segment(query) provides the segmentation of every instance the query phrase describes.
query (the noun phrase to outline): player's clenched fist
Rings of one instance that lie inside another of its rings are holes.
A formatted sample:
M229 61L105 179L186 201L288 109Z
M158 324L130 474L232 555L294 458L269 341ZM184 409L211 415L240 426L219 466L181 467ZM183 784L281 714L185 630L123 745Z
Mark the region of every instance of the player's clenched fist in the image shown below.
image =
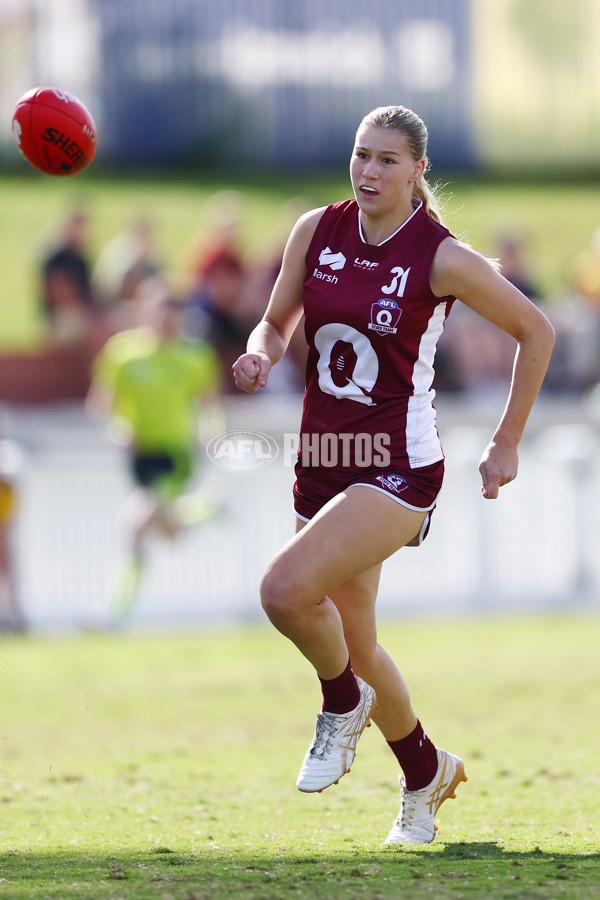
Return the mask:
M516 445L511 444L507 445L498 444L492 441L485 450L479 465L479 469L482 480L482 493L485 499L497 499L501 487L516 479L518 468L518 457Z
M258 389L266 386L269 372L272 364L268 357L258 354L252 354L246 353L239 357L232 367L235 383L238 388L251 393L258 391Z

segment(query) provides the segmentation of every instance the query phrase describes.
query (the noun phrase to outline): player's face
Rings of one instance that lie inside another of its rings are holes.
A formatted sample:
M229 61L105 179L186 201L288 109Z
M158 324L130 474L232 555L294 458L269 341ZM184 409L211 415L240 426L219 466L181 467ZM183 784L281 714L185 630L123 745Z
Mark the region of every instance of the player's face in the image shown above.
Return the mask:
M365 126L358 131L350 165L350 175L355 196L361 212L370 217L381 218L410 215L414 184L423 173L425 165L424 160L415 161L404 134L396 128Z
M154 328L162 337L173 337L179 334L182 324L183 304L177 300L171 299L164 299L157 303L151 313L151 320Z

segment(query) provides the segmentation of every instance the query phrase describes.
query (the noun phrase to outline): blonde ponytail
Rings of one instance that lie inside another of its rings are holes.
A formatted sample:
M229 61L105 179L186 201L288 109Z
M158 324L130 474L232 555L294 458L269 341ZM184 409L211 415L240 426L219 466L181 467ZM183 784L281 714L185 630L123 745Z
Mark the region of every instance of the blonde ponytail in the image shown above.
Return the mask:
M415 183L413 194L417 199L422 201L425 212L436 222L443 224L442 219L441 205L435 190L427 181L423 174Z

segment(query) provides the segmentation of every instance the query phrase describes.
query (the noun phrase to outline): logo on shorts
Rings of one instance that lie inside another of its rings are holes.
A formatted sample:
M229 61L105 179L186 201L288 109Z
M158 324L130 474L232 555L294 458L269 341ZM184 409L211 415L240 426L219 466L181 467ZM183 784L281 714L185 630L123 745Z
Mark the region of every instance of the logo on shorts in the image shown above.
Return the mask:
M396 493L400 493L410 486L404 477L395 473L391 473L384 476L383 475L377 476L376 480L380 482L386 489Z
M371 321L368 325L368 328L375 331L380 334L397 334L397 325L401 315L402 311L396 301L388 298L382 298L371 305Z

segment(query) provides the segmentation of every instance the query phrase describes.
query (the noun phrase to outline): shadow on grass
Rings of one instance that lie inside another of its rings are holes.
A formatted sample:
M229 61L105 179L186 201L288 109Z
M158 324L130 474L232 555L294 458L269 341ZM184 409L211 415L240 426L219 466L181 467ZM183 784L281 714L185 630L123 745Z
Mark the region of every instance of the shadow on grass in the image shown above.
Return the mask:
M556 852L543 851L538 845L530 850L521 850L509 849L494 841L482 841L480 842L461 842L445 844L441 850L430 849L428 853L428 859L472 859L495 860L558 860L563 859L600 862L600 851L587 853Z
M149 900L168 896L172 900L286 900L290 898L331 898L360 896L364 900L392 900L407 891L411 899L425 897L448 898L468 897L537 898L599 898L600 852L546 852L537 847L530 850L507 849L494 841L449 843L436 848L378 847L374 850L356 845L318 849L308 844L301 850L279 846L255 848L209 847L202 851L183 852L165 847L141 850L106 852L62 850L54 852L12 851L0 853L0 897L45 900L63 900L73 897Z

